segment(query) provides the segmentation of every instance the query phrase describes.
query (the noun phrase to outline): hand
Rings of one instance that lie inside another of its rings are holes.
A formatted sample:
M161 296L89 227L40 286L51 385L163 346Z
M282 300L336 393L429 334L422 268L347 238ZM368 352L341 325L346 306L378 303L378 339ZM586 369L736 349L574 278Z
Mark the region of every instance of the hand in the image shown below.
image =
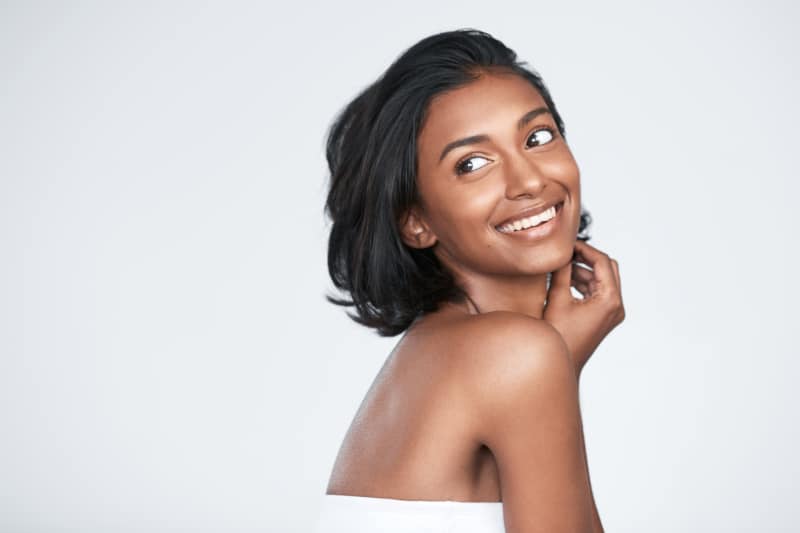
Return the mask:
M605 253L577 239L572 260L563 267L553 272L545 306L543 316L564 338L574 362L577 377L599 344L611 330L624 320L625 314L622 300L620 279L617 261L611 258ZM574 298L570 290L572 285L583 295L583 299ZM579 262L589 265L591 269L581 266Z

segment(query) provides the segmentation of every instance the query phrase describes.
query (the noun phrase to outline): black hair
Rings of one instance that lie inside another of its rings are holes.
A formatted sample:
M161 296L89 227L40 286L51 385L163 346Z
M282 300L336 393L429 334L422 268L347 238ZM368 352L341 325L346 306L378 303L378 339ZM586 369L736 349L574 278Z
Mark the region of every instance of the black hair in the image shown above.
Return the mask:
M347 315L358 323L377 330L380 336L394 336L405 331L418 316L437 309L442 301L463 302L466 294L456 283L451 273L441 265L432 248L418 249L407 246L401 239L399 221L409 207L417 202L417 140L429 102L435 95L467 84L486 72L500 70L517 74L530 82L542 96L562 136L565 132L564 125L549 92L538 73L517 60L516 53L486 32L466 28L431 35L414 44L392 63L384 73L341 110L329 128L326 145L326 155L330 173L330 185L324 210L333 222L328 245L328 271L335 287L351 294L351 301L326 295L326 300L338 305L355 307L357 315ZM581 209L578 239L586 241L591 237L584 233L591 221L589 213Z

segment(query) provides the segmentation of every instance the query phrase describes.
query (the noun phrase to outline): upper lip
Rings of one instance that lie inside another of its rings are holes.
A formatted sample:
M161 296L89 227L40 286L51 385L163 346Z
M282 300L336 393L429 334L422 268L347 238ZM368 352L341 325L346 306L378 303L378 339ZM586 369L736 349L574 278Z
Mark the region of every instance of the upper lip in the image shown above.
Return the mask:
M512 216L495 225L495 227L501 227L505 225L543 212L554 206L561 204L563 200L555 200L550 202L536 206L531 206L526 208Z

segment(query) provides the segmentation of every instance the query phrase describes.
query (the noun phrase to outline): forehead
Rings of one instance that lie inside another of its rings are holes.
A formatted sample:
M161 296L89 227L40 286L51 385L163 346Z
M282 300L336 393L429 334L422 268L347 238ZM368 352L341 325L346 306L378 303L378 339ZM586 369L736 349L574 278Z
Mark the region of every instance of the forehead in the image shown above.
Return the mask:
M432 151L449 141L472 134L485 133L492 135L491 131L507 131L515 126L518 119L526 112L537 107L546 106L544 100L534 86L527 80L515 74L484 74L477 80L454 90L439 94L430 101L425 120L419 136L420 152L426 149Z

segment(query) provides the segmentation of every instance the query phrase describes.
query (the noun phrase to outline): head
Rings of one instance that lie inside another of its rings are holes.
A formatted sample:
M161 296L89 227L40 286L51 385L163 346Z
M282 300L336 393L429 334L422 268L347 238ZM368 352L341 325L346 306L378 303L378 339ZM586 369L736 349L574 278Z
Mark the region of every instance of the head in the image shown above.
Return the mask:
M332 178L325 209L332 222L327 262L334 286L351 294L351 301L326 296L333 303L357 308L352 318L386 336L401 334L419 315L438 309L443 302L462 302L466 296L463 281L472 276L520 276L545 275L570 261L575 238L586 240L589 214L581 210L579 170L566 143L564 124L541 77L516 59L515 53L490 35L470 28L431 35L408 49L379 77L342 110L329 130L326 153ZM559 204L557 232L545 238L533 239L507 233L502 223L530 208Z

